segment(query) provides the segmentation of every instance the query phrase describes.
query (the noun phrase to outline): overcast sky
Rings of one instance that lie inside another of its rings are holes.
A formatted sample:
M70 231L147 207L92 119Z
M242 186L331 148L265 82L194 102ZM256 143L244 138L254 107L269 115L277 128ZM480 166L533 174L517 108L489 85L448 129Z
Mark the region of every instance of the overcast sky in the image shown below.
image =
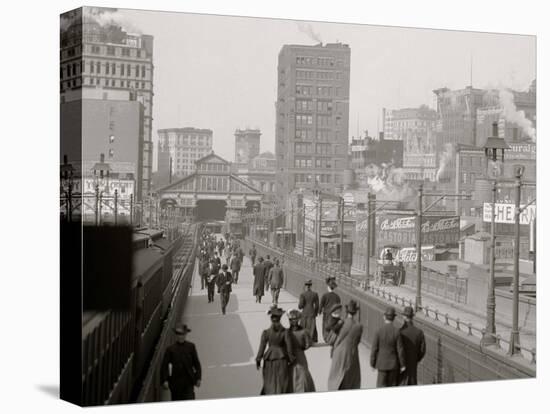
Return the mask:
M129 30L154 35L154 58L153 141L157 141L157 129L188 126L213 129L215 152L230 160L234 158L234 129L248 127L262 129L261 151L274 151L275 107L277 88L277 56L283 44L315 44L315 40L299 29L298 21L128 10L120 10L117 17ZM473 62L473 87L508 87L525 90L535 77L536 37L526 36L404 28L350 24L311 22L311 27L325 43L338 41L349 44L351 51L351 69L349 129L350 136L368 129L373 136L381 126L381 109L417 106L424 104L434 107L434 89L446 86L452 89L462 88L470 84L470 55Z

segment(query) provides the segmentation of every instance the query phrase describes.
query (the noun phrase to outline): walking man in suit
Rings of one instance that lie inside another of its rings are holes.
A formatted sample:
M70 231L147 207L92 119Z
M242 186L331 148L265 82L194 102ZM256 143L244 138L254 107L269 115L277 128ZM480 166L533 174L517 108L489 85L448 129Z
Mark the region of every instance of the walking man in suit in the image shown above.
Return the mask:
M218 292L220 293L221 305L222 314L226 315L226 308L230 298L230 294L232 290L233 279L231 274L228 270L228 266L226 264L222 264L222 272L217 276Z
M200 387L201 381L201 366L195 346L193 343L186 341L187 333L191 331L186 325L178 324L174 330L176 337L176 342L166 349L161 368L161 382L165 389L171 389L171 400L184 400L195 399L194 387Z
M264 262L264 283L266 291L269 289L269 285L268 281L269 273L272 267L273 267L273 263L270 258L270 256L268 253Z
M284 286L284 274L282 269L279 264L279 260L277 258L274 265L270 270L268 279L269 285L271 289L272 298L272 302L276 307L278 304L278 298L280 293L280 289Z
M334 278L329 278L326 280L328 292L324 293L321 298L320 303L319 309L323 314L322 326L323 332L322 332L325 343L329 343L329 324L331 320L331 310L336 304L341 304L341 300L338 294L334 292L337 286L336 282Z
M249 252L249 255L251 259L251 263L254 268L255 262L255 260L257 255L257 251L254 244L253 243L252 247Z
M254 265L253 272L254 277L253 284L253 294L256 298L256 303L260 303L265 291L265 281L264 277L265 271L265 267L263 261L263 257L259 256L258 263Z
M232 257L229 264L232 274L234 283L238 283L239 274L241 266L241 260L237 252L235 252Z
M426 346L424 332L413 324L414 311L412 307L408 306L403 310L403 315L405 318L405 322L400 331L403 343L405 356L405 364L406 368L404 372L402 372L399 384L402 385L417 385L417 365L423 358L426 352Z
M217 278L219 273L219 269L217 267L214 262L210 262L208 267L207 286L208 299L208 303L210 303L214 302L215 288L217 282Z
M405 371L406 365L404 349L401 335L399 329L393 325L396 313L395 308L389 306L384 313L384 324L376 333L373 340L370 358L370 366L378 370L377 383L377 387L386 387L398 385L398 381L399 373Z
M317 293L312 290L312 281L308 279L305 283L306 290L300 294L298 307L301 311L301 325L309 335L313 343L318 343L318 336L316 326L316 317L319 313L319 297Z

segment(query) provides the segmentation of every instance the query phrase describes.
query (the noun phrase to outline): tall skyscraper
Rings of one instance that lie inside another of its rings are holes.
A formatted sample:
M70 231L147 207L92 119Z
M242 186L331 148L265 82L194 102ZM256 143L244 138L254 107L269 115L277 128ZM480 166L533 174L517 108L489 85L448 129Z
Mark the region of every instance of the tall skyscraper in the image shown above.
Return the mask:
M248 165L252 159L259 155L260 151L260 141L261 133L259 129L247 129L242 130L238 129L235 132L235 164Z
M276 139L277 181L276 189L278 198L282 203L292 190L298 188L317 188L327 192L339 189L343 183L343 172L347 162L349 115L350 59L351 52L348 45L340 43L330 43L325 45L319 44L314 46L296 45L284 45L279 54L278 63L278 93L276 105Z
M178 128L162 129L158 130L159 141L158 144L158 170L162 183L155 184L167 184L170 170L170 157L172 160L172 174L173 178L181 178L187 175L192 174L195 170L195 161L211 153L213 142L213 132L209 129L200 129L189 127L184 128Z
M150 191L153 149L152 134L153 78L153 37L145 34L132 34L125 31L123 27L112 20L104 19L100 16L110 13L109 9L90 7L84 7L62 15L60 90L62 103L82 99L120 100L125 95L129 101L139 101L143 105L142 129L143 133L140 139L139 148L141 169L137 172L136 195L138 200L146 193ZM109 139L108 135L97 139Z

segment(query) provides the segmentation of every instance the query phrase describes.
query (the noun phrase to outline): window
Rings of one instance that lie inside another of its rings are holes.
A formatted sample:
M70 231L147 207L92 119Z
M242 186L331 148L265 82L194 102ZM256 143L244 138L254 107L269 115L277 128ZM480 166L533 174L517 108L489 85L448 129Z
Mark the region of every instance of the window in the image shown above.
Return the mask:
M130 77L131 75L131 65L129 64L127 64L127 76Z
M122 55L125 56L129 56L130 54L130 50L127 48L123 48L122 51Z
M92 53L99 54L100 52L100 47L96 45L92 45Z
M296 153L307 154L311 153L311 144L309 143L296 143L295 146L295 151Z
M329 154L331 145L329 144L316 144L316 154Z
M296 117L296 124L299 125L312 125L313 123L313 116L311 115L303 115L297 114Z
M125 68L124 64L121 64L120 69L121 67L121 75L124 76L125 72Z
M317 115L317 126L320 127L327 127L331 125L331 117L329 116L321 115Z
M99 75L101 72L101 66L100 62L96 62L96 71Z
M295 167L298 168L311 168L312 166L312 159L310 158L299 157L295 158Z
M113 63L111 65L111 71L114 76L116 73L116 65L117 64Z
M146 68L144 64L141 68L141 74L142 78L145 78L146 76Z
M298 129L298 127L295 131L295 137L298 139L307 140L312 139L313 134L312 130L306 129Z
M135 77L139 77L140 70L140 66L139 65L135 65Z
M105 66L105 72L108 76L110 73L110 65L107 63Z
M317 132L316 138L320 141L325 141L329 140L329 131L327 130L322 130L318 129Z
M111 46L108 46L107 49L107 55L109 55L114 56L115 54L115 47Z
M313 109L313 102L310 100L297 100L296 103L296 111L312 111Z

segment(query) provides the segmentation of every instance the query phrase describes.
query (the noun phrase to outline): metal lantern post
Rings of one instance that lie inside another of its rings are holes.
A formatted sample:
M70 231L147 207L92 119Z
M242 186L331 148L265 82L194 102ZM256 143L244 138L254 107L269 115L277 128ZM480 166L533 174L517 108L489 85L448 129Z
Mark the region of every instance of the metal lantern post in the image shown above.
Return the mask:
M420 184L418 191L418 203L417 207L416 228L416 251L417 255L416 260L416 288L415 309L416 313L421 309L422 305L421 289L422 277L422 258L421 254L422 238L422 234L421 230L422 226L423 190L422 184Z

